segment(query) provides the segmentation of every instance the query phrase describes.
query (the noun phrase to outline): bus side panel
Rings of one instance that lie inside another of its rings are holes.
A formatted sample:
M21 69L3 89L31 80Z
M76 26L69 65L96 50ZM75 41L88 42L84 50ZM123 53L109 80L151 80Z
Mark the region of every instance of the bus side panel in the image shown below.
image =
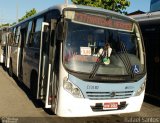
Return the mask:
M11 50L11 54L12 66L13 73L17 76L17 56L18 50L18 46L12 46Z
M23 69L23 80L24 84L30 88L30 78L32 70L35 70L38 74L38 65L39 65L38 61L39 55L38 57L39 51L39 49L29 48L25 47L24 49L23 62L22 61ZM37 59L34 58L37 57Z

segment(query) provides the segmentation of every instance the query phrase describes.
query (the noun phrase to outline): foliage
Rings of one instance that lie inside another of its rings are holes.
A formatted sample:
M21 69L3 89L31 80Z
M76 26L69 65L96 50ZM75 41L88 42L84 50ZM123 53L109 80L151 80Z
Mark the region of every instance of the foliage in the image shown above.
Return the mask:
M19 22L33 15L37 13L37 12L35 8L34 8L31 10L26 12L26 13L23 17L19 19Z
M36 9L34 8L31 10L26 12L26 13L23 17L18 20L19 22L22 21L27 18L37 13ZM0 25L0 28L6 26L11 26L17 23L15 22L14 22L10 24L9 23L3 24Z
M122 13L127 14L127 12L125 11L128 6L129 8L130 4L129 0L71 0L74 4L81 5L91 6L95 7L99 7L109 10L111 10Z
M4 24L2 24L1 23L0 28L2 27L9 26L11 25L8 23Z

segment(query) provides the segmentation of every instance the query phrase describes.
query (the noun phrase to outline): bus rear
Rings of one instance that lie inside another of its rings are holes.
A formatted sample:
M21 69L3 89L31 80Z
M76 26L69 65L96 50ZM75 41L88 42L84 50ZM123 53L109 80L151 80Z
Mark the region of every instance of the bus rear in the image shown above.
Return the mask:
M54 98L56 98L56 112L59 116L70 117L94 116L101 115L117 114L135 112L140 111L143 101L146 82L145 52L143 44L143 40L140 32L139 27L135 21L119 14L108 11L89 10L83 9L64 9L63 13L64 15L63 22L64 26L63 27L64 37L60 47L60 62L58 92L58 96Z

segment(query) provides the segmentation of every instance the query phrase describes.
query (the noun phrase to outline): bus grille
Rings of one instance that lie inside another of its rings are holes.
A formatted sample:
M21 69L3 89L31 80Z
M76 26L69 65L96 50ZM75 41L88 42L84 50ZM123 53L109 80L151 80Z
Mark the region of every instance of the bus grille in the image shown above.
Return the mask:
M123 99L131 97L133 93L133 91L121 91L117 92L86 92L87 96L90 100L100 100L115 99Z

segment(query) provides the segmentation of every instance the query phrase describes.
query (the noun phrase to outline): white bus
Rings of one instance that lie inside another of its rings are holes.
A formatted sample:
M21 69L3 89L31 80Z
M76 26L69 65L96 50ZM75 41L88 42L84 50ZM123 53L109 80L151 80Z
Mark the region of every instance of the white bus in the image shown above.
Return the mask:
M94 116L127 113L139 111L142 105L144 96L146 81L146 70L145 53L142 36L137 23L132 19L120 14L107 10L96 8L72 5L61 5L57 6L54 6L23 21L11 27L13 39L11 50L10 64L9 71L10 75L14 74L23 81L26 86L30 89L34 97L41 100L45 103L45 108L49 108L59 116L66 117L77 117Z

